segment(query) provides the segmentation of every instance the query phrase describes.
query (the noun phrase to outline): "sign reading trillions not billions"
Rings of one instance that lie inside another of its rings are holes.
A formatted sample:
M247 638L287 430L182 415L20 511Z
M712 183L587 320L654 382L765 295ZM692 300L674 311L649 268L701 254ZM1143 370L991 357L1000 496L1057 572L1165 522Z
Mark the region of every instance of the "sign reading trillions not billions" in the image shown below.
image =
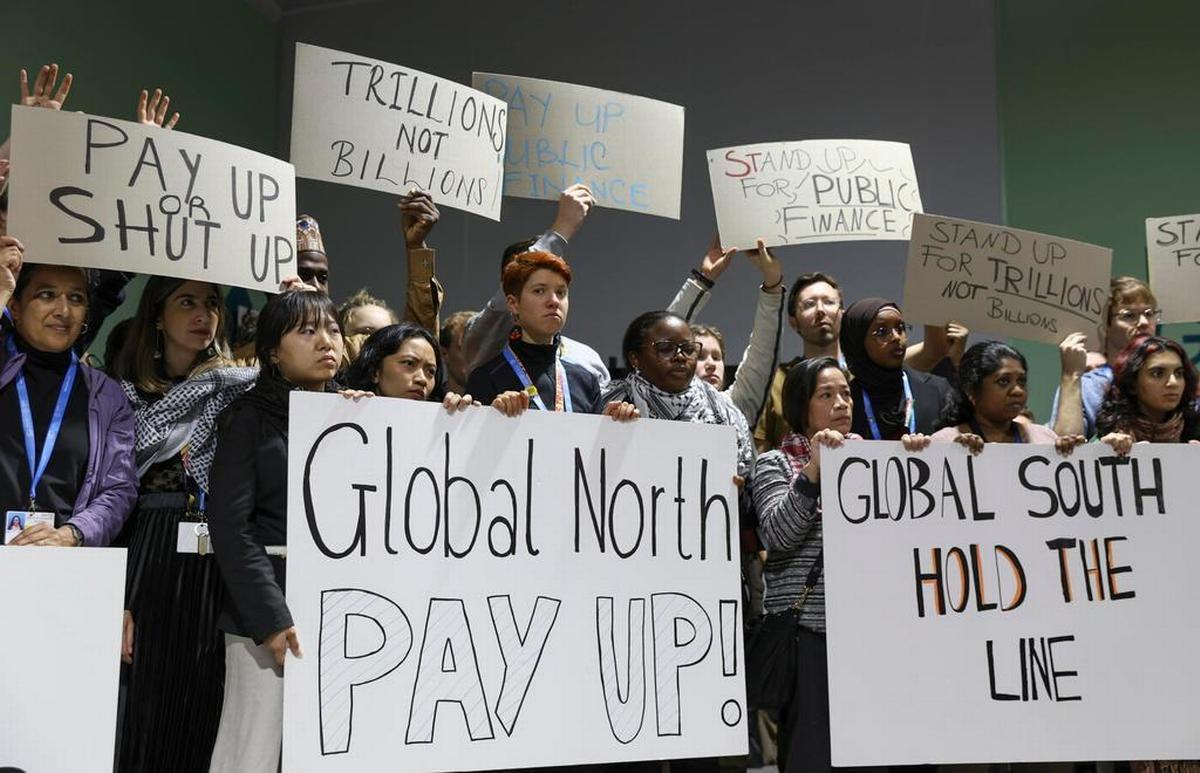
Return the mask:
M83 114L16 106L12 108L12 158L16 181L10 190L9 232L21 238L27 261L164 275L275 292L282 278L294 273L295 203L293 167L286 162L255 152L183 132Z
M908 321L939 325L955 319L975 331L1055 344L1071 332L1086 332L1090 349L1099 348L1098 330L1104 321L1111 273L1112 249L1058 237L996 225L930 215L915 215L908 255L903 308Z
M1139 444L1127 459L1115 456L1104 444L1085 445L1065 459L1050 445L989 444L977 458L955 444L935 444L919 454L906 454L899 443L853 441L822 454L822 489L833 763L839 766L1093 760L1172 760L1200 758L1200 727L1194 707L1200 684L1194 643L1200 620L1193 579L1200 524L1195 516L1197 447L1184 444ZM863 728L865 716L887 718Z
M1147 249L1149 280L1162 311L1162 320L1165 324L1200 320L1200 305L1195 301L1200 295L1200 214L1146 219Z
M289 771L470 770L745 754L746 739L734 435L731 428L646 420L623 424L605 417L528 412L517 421L486 407L449 415L438 405L379 397L355 403L334 396L293 393L289 437L288 602L306 657L288 660L285 684L284 769Z
M490 73L474 73L473 86L508 103L508 140L505 155L505 195L554 200L568 186L579 182L588 185L599 206L679 219L684 139L684 107L656 100L617 92L547 80Z
M399 65L298 42L296 47L290 159L301 177L362 187L394 194L406 194L415 189L430 193L436 204L470 212L495 220L500 219L507 112L505 102L461 84Z
M768 246L837 241L908 239L911 213L923 211L910 149L905 143L865 140L807 140L767 143L711 150L707 154L715 210L722 244L728 247L752 247L760 236Z

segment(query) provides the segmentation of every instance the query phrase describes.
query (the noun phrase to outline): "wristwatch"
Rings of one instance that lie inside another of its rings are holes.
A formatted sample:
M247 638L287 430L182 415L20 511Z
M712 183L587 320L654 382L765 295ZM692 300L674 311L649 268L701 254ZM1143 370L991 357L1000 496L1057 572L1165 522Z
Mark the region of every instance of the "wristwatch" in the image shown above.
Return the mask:
M84 537L82 531L74 524L69 522L64 525L71 530L76 540L77 546L84 546Z

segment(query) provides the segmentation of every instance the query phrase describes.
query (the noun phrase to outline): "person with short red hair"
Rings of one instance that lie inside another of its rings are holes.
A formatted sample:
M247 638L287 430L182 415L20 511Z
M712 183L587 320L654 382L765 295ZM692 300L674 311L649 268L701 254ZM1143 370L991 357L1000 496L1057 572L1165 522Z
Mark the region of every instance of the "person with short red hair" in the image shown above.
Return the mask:
M596 375L581 365L562 358L560 335L567 319L571 270L565 259L548 252L534 251L520 254L505 266L502 277L502 286L514 325L502 352L473 370L468 379L466 390L477 402L492 405L506 415L515 416L530 407L545 411L588 413L603 413L619 419L636 418L636 411L630 404L615 402L607 406L600 399L600 385Z

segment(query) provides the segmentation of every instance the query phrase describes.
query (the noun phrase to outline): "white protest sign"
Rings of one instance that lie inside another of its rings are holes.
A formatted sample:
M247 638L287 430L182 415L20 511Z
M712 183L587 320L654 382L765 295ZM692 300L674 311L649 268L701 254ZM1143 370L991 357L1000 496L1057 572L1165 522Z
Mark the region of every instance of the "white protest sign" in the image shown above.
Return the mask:
M870 240L907 240L911 213L923 211L910 149L905 143L867 140L807 140L766 143L711 150L707 154L715 211L722 244L751 247L760 236L771 246L820 242Z
M1146 219L1146 241L1150 285L1162 310L1162 323L1188 322L1200 320L1200 236L1200 214Z
M394 194L406 194L415 189L430 193L437 205L468 211L497 221L500 217L506 125L506 103L461 84L399 65L299 42L296 46L290 155L298 176L372 189Z
M837 766L1088 760L1195 759L1200 756L1200 727L1193 709L1200 685L1194 644L1200 616L1192 580L1195 546L1200 543L1200 520L1195 518L1197 448L1185 445L1137 445L1130 458L1118 458L1103 444L1086 445L1064 459L1050 446L991 444L975 459L957 444L935 444L919 454L906 454L899 443L857 441L821 454L832 759Z
M1019 229L933 215L915 215L908 255L903 308L908 321L939 325L955 319L975 331L1055 344L1074 331L1088 333L1089 349L1099 347L1098 328L1103 325L1111 275L1112 249Z
M734 433L729 428L648 420L623 425L605 417L529 412L515 420L483 407L449 415L437 405L384 397L354 403L334 396L293 393L289 437L288 602L306 657L288 662L285 689L284 770L292 771L422 770L453 771L743 754L747 746L742 648Z
M508 103L508 139L505 154L505 195L554 201L567 186L580 182L589 186L597 205L679 219L681 197L685 110L682 106L623 93L542 79L478 72L473 75L474 87Z
M23 242L27 261L157 274L275 292L283 278L294 273L295 211L294 173L290 164L266 155L183 132L83 114L16 106L12 107L12 161L14 173L10 194L8 231Z
M112 772L114 752L125 582L125 549L22 547L5 546L0 551L0 655L0 768L33 771Z

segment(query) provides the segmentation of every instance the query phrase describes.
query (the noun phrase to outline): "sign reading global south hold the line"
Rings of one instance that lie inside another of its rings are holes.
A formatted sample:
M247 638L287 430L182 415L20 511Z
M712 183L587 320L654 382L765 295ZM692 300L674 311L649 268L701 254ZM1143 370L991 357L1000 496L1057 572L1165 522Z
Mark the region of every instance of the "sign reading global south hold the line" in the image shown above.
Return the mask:
M547 80L490 73L474 73L473 86L508 103L508 139L505 157L505 195L554 201L570 184L587 184L600 206L679 219L680 205L685 112L682 106L628 94Z
M1146 218L1147 255L1150 285L1162 310L1162 320L1165 324L1200 320L1200 306L1195 302L1200 293L1200 214Z
M819 242L873 240L907 240L912 213L923 211L910 149L905 143L867 140L807 140L803 141L765 143L712 150L707 152L710 179L721 242L727 246L751 247L760 236L770 246Z
M1054 344L1072 332L1086 332L1090 349L1099 347L1098 330L1103 323L1111 273L1112 249L1063 238L996 225L931 215L915 215L908 255L903 309L910 321L940 325L954 319L977 331Z
M275 292L283 278L294 273L295 202L293 166L266 155L183 132L85 114L16 106L12 108L12 161L20 181L10 190L9 231L20 236L27 261L155 274Z
M415 189L430 193L437 205L463 210L495 220L500 219L507 110L505 102L461 84L396 64L306 44L296 44L291 144L291 159L299 176L403 195Z
M859 441L822 452L821 475L832 762L839 766L1098 760L1194 760L1200 757L1200 729L1194 703L1200 687L1194 640L1200 619L1193 578L1200 523L1196 516L1198 447L1186 444L1139 444L1124 458L1102 443L1084 445L1065 458L1050 445L991 443L977 456L955 443L936 443L920 453L905 453L900 443Z

